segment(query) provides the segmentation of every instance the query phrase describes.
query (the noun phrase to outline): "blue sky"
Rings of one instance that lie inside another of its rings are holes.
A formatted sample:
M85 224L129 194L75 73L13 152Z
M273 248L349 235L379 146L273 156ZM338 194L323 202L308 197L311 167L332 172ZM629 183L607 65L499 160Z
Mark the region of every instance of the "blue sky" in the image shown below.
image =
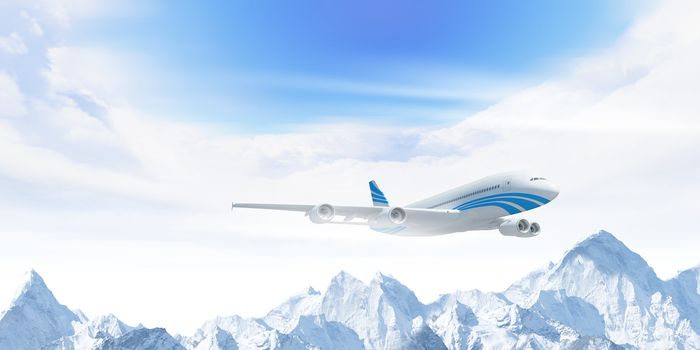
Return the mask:
M135 52L151 63L151 75L141 87L134 90L129 100L146 110L180 118L221 122L254 132L282 131L306 123L351 121L413 125L444 125L482 108L523 87L544 79L559 69L566 60L611 44L628 25L640 9L639 3L624 1L471 1L408 2L400 1L337 1L305 0L296 2L242 1L216 1L203 5L186 1L159 1L126 15L78 23L63 39L67 44L99 46L123 52Z

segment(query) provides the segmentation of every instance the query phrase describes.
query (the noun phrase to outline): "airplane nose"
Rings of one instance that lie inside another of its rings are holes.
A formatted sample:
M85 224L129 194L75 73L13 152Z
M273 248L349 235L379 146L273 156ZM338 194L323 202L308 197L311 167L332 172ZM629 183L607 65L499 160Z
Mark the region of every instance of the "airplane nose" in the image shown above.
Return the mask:
M544 190L548 199L552 200L558 196L559 192L559 191L558 187L550 182L547 182L545 186Z

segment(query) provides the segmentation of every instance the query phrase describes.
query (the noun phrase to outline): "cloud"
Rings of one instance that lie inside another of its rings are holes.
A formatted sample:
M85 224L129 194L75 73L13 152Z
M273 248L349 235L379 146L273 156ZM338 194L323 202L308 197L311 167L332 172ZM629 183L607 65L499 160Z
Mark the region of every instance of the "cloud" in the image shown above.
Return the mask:
M22 115L26 112L24 104L24 96L23 96L14 80L6 74L0 71L0 107L0 117L14 117Z
M29 32L35 35L35 36L42 37L44 34L44 32L37 19L31 16L25 11L21 11L21 16L27 21Z
M26 54L28 50L21 35L13 31L9 36L4 37L0 37L0 51L8 54L17 55L21 55Z

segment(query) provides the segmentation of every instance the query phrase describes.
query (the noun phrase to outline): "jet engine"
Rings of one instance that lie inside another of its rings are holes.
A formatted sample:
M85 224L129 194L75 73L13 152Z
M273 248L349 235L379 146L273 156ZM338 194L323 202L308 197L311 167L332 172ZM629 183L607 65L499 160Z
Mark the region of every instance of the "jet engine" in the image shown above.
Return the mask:
M390 209L387 215L389 220L395 225L399 225L405 222L407 217L405 210L399 207L395 207Z
M524 238L537 236L540 231L540 227L538 223L529 223L529 221L525 219L521 219L517 220L509 220L503 223L499 226L499 230L502 235L507 236L511 236Z
M372 226L387 227L401 225L406 221L407 217L406 211L402 208L398 207L392 207L385 210L372 220L371 224Z
M314 207L310 210L308 214L311 222L319 224L331 222L330 221L334 218L335 214L335 210L333 206L329 204L321 204Z

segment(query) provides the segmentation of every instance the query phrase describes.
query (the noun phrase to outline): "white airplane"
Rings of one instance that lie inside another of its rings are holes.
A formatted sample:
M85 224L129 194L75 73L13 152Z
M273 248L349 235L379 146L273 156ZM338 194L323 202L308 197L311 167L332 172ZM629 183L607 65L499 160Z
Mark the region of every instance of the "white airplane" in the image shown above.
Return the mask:
M537 208L552 201L559 193L557 187L543 177L531 176L521 173L511 172L486 177L482 179L407 205L402 207L390 205L387 199L374 180L369 182L373 206L336 206L329 204L308 205L241 203L233 203L232 208L246 208L280 210L304 212L314 224L338 224L367 225L373 230L384 233L402 236L428 236L475 230L487 230L498 229L504 236L527 237L537 236L540 232L540 225L522 218L518 219L506 217ZM343 220L335 220L341 216Z

